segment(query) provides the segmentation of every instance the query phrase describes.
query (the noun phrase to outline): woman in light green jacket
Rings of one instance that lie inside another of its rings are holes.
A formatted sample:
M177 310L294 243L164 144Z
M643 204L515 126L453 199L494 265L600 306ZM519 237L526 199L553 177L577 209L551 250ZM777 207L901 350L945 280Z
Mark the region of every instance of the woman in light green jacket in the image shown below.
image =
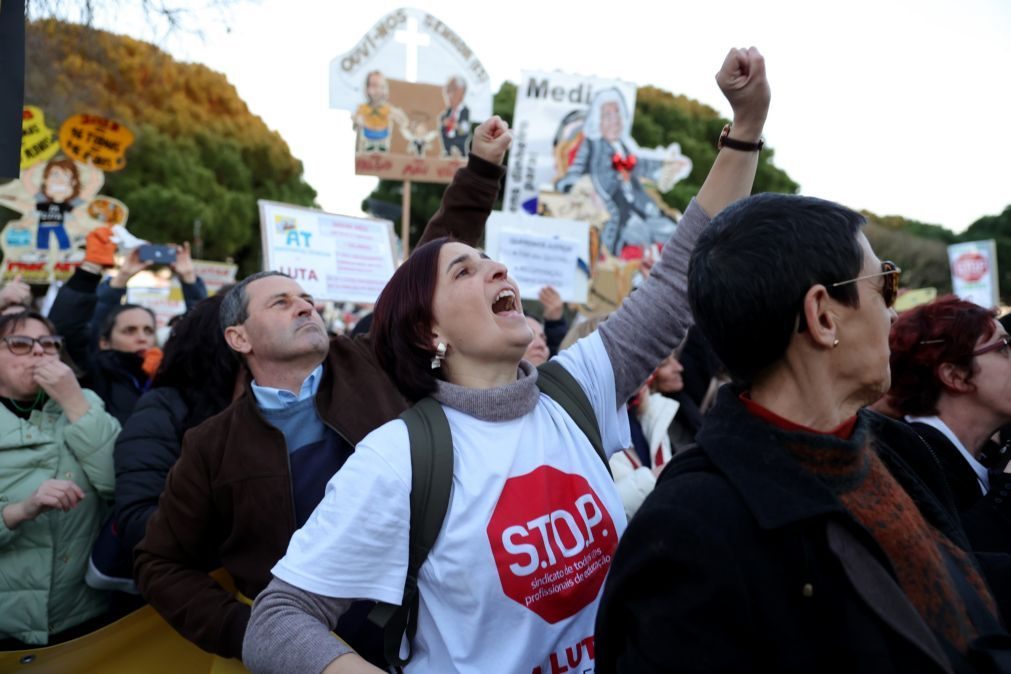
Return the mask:
M105 595L86 586L85 577L90 551L114 492L113 446L120 427L93 392L81 389L71 368L59 359L62 342L47 319L31 311L0 317L0 526L0 641L5 646L20 643L42 646L65 631L102 614L108 606Z

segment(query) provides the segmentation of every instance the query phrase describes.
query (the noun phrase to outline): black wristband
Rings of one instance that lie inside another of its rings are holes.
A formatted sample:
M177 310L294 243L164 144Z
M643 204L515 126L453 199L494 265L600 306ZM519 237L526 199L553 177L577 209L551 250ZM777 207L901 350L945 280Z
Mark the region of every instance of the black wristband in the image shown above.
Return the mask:
M728 137L733 125L727 124L723 128L717 143L717 149L727 148L747 152L758 152L764 147L764 139L754 142L748 142L735 139Z

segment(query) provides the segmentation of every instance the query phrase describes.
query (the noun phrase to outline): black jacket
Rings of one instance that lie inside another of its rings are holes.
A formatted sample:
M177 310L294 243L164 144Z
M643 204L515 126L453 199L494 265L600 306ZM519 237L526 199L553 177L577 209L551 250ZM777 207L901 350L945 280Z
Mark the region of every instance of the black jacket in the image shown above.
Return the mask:
M113 517L120 545L122 565L128 577L132 575L132 549L143 539L148 519L157 507L159 497L164 489L166 476L179 457L189 409L187 404L177 389L169 387L153 389L141 397L118 437L114 452L116 474L115 503Z
M596 628L596 672L666 672L838 672L881 673L977 671L961 661L952 669L945 651L897 585L889 560L868 532L848 514L832 493L788 456L766 423L747 413L731 386L725 386L698 437L700 448L675 457L625 533L616 552L601 601ZM918 506L925 519L964 549L966 542L955 515L939 501L905 461L877 439L871 446ZM873 437L896 431L885 418L861 412L861 420ZM938 481L936 466L926 459L920 465Z
M940 431L924 423L909 424L930 449L940 464L973 549L979 552L1002 553L1011 553L1011 475L991 470L988 475L990 488L987 494L983 495L976 473L955 446Z

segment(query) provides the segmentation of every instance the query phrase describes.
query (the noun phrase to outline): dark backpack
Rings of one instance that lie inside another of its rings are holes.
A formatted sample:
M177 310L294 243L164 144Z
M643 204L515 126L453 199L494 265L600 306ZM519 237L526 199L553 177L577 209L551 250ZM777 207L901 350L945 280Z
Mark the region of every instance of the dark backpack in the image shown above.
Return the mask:
M387 661L399 670L409 662L413 654L413 640L416 633L419 604L418 581L419 570L434 544L442 527L449 504L453 472L452 436L447 419L439 403L431 397L422 400L399 416L408 427L411 453L412 471L411 505L408 568L401 606L380 602L369 613L369 619L384 631L384 651ZM600 432L591 403L574 377L557 362L549 361L538 368L538 388L558 403L584 433L610 473L608 461L602 445ZM400 645L406 633L409 649L405 658L400 658Z

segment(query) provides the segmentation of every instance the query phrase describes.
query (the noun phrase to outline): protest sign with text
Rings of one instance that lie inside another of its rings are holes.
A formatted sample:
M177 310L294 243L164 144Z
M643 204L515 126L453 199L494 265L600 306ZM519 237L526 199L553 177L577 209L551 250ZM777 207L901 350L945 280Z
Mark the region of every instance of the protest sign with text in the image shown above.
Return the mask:
M392 225L389 221L355 218L281 203L259 200L264 268L288 274L316 299L368 303L375 301L395 269Z
M486 228L486 251L490 257L506 265L510 275L518 282L522 299L536 299L542 287L553 286L565 302L586 303L589 280L589 225L584 222L496 211L490 215Z

